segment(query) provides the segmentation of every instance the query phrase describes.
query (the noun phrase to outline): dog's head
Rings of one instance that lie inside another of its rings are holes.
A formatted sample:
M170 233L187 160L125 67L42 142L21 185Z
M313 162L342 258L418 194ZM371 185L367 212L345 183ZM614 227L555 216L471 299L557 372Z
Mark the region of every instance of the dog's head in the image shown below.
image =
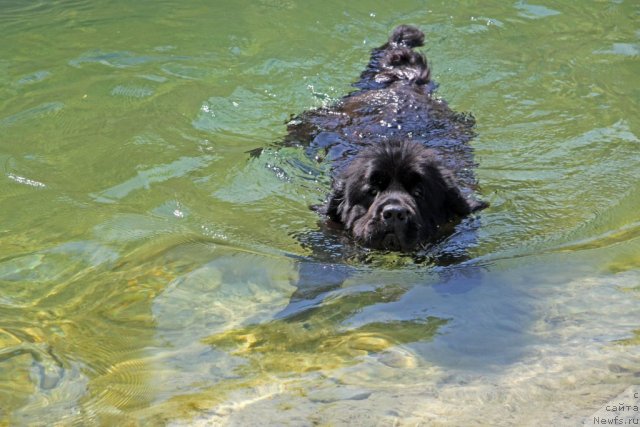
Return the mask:
M330 219L341 224L358 242L370 248L407 251L415 249L418 244L427 242L437 235L441 226L457 216L463 216L485 207L485 204L464 197L448 172L438 164L433 151L416 142L406 141L391 141L371 146L358 154L342 174L334 180L333 187L326 206L326 213Z

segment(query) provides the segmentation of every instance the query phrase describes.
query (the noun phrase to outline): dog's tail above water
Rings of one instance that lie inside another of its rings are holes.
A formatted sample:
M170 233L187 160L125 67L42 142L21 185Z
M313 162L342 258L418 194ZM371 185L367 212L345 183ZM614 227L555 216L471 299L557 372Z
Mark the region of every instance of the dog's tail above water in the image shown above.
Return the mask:
M414 47L423 46L425 37L423 32L413 25L400 25L394 29L386 43L379 47L372 50L370 61L366 69L362 73L358 82L353 85L362 89L378 89L386 87L397 81L403 81L411 84L426 85L430 83L431 72L425 56L413 50ZM429 90L433 89L430 84Z
M378 83L382 83L387 85L397 81L404 81L421 85L429 83L431 73L425 56L406 47L398 47L387 51L380 60L381 71L373 78Z
M424 33L416 27L408 25L400 25L394 29L386 45L381 46L381 54L379 58L379 70L374 79L377 83L381 83L387 85L397 81L404 81L421 85L429 83L430 79L430 70L426 58L420 53L413 50L414 47L418 47L424 45Z
M411 48L416 47L423 46L424 42L424 33L416 27L409 25L400 25L394 29L388 41L388 46L403 46Z

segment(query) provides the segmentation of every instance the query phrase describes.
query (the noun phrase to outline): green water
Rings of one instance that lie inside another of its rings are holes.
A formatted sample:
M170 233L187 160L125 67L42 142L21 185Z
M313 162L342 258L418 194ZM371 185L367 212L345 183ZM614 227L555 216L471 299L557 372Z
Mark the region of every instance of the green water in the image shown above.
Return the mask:
M640 4L633 1L536 2L326 1L267 0L234 2L12 1L0 2L0 425L432 425L579 425L626 388L640 383ZM471 244L468 261L446 267L381 256L369 263L318 264L296 236L317 230L317 216L307 206L322 201L328 188L327 168L313 164L298 149L273 150L285 133L285 122L290 115L344 96L368 59L368 53L399 23L414 23L426 31L426 52L443 96L456 110L473 112L477 120L476 157L482 196L492 204L481 214L477 242ZM272 146L255 159L246 152ZM316 271L311 280L302 271Z

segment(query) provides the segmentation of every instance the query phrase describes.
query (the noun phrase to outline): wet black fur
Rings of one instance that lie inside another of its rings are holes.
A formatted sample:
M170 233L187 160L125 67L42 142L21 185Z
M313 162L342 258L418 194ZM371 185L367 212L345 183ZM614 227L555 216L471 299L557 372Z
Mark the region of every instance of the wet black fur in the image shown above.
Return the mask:
M307 111L290 121L285 144L305 146L319 159L329 158L334 164L334 176L331 193L323 210L329 220L339 224L357 241L367 247L395 250L410 251L440 235L442 226L487 206L471 197L476 183L473 173L474 164L472 150L467 143L473 136L474 117L452 111L445 102L433 95L436 86L431 80L431 72L425 57L412 49L423 44L425 35L414 26L402 25L395 29L385 44L372 50L370 62L354 86L359 89L330 107Z

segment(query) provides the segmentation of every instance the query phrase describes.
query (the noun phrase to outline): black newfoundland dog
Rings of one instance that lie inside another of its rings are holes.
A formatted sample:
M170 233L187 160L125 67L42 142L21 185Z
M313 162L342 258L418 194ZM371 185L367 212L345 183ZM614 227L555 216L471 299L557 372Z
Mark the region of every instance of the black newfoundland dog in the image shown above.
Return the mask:
M425 35L414 26L402 25L394 30L387 43L372 51L370 62L354 86L359 88L331 106L305 112L289 121L285 144L305 147L319 160L326 158L332 162L334 172L332 190L321 212L363 246L384 250L413 251L442 236L455 221L488 205L473 198L475 186L473 154L468 142L473 136L473 116L453 112L445 102L434 95L436 85L432 82L430 69L424 56L412 49L423 45Z

